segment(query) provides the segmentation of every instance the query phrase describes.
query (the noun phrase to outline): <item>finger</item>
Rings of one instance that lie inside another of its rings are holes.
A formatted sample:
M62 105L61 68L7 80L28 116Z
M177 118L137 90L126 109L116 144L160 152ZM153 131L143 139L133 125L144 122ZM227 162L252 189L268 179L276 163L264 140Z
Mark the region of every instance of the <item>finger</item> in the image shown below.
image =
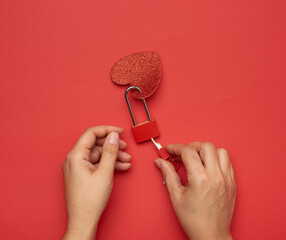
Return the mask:
M75 148L85 148L91 150L94 148L96 141L97 138L102 138L106 136L108 134L112 132L116 132L116 133L120 134L123 132L123 128L112 126L97 126L95 127L91 127L87 129L86 130L80 137L75 145L74 149Z
M180 144L171 144L166 146L166 148L169 153L177 156L180 157L185 167L187 174L188 181L190 182L192 177L198 173L200 173L205 170L200 157L195 149L188 145Z
M125 171L130 169L131 165L131 163L116 162L115 165L115 170L118 171ZM95 166L95 170L99 165L99 163L97 163L93 166Z
M124 140L120 139L119 142L119 149L122 150L126 148L127 146L127 144ZM98 138L96 141L96 145L99 146L103 146L103 145L105 141L106 137L102 137L104 138Z
M118 171L125 171L130 169L131 165L131 163L116 162L115 165L115 170Z
M235 177L233 167L230 161L230 174L233 181L235 181Z
M123 151L119 151L118 156L118 158L117 159L122 162L129 162L131 159L131 155Z
M91 155L91 162L94 163L98 162L99 161L102 154L103 148L104 147L97 146L92 150ZM127 162L131 160L131 155L130 155L127 153L123 151L119 151L118 153L117 160L121 161L122 162Z
M219 160L217 151L215 147L212 143L204 142L193 142L189 144L191 146L198 152L202 160L207 171L217 174L220 172Z
M180 178L175 169L173 165L169 162L160 158L159 158L154 161L157 167L160 169L167 186L169 193L171 198L175 196L181 192L183 187L184 187L181 183L181 182Z
M113 132L109 134L108 135L104 144L103 147L102 153L99 165L98 170L100 170L108 177L112 177L113 175L115 165L119 150L119 135L117 132Z
M101 154L100 150L97 148L96 148L91 152L90 159L91 163L95 164L97 162L100 160Z
M98 162L100 159L102 152L102 147L95 147L97 148L93 150L91 154L91 162L94 163ZM131 159L131 155L128 154L128 153L121 151L118 152L117 160L123 162L129 162Z
M218 150L217 148L217 151L219 159L219 163L222 173L223 174L225 178L229 179L230 177L230 165L229 156L227 150L223 148L219 148Z

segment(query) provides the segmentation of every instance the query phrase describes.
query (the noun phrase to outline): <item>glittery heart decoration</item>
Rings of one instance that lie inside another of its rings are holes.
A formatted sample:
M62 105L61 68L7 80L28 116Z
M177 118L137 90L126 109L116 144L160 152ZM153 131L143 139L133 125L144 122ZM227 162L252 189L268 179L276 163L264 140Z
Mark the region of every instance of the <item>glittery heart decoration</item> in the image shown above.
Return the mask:
M147 52L141 52L132 54L124 57L119 60L112 66L111 73L111 78L113 82L119 85L128 85L135 86L139 87L142 91L141 93L135 90L131 91L132 96L138 99L146 98L150 96L154 93L158 86L161 78L161 65L158 52L149 51Z

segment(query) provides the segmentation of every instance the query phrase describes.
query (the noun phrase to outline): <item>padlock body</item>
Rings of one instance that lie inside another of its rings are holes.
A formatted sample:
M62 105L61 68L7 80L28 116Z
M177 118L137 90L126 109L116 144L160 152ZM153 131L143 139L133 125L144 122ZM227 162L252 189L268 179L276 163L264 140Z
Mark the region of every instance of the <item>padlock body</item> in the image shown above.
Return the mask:
M139 124L135 126L132 126L132 130L136 143L140 143L151 139L152 138L158 137L160 135L157 123L155 119L152 119L154 120L144 122Z

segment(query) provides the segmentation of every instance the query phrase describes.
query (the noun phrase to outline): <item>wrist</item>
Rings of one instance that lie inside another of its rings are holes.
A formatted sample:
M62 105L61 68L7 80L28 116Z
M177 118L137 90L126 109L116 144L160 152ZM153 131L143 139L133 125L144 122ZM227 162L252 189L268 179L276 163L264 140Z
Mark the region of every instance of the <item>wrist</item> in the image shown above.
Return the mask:
M233 239L230 233L226 235L208 236L210 235L206 236L206 235L201 236L203 235L197 236L191 236L191 234L188 234L188 239L191 240L233 240Z
M85 222L78 222L72 221L74 222L68 222L67 228L63 238L63 240L74 240L72 239L79 240L94 240L96 233L97 227L97 223Z

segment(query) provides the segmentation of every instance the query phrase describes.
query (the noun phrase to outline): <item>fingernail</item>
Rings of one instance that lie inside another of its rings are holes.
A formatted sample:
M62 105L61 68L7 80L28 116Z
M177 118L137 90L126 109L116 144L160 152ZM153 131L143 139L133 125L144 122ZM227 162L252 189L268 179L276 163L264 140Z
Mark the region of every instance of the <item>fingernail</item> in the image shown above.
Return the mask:
M118 133L114 132L112 132L109 136L108 142L113 145L117 145L119 140L119 136Z
M155 162L156 165L160 170L162 166L161 164L158 160L153 161Z
M123 151L120 151L119 154L120 154L130 159L131 159L131 155Z

